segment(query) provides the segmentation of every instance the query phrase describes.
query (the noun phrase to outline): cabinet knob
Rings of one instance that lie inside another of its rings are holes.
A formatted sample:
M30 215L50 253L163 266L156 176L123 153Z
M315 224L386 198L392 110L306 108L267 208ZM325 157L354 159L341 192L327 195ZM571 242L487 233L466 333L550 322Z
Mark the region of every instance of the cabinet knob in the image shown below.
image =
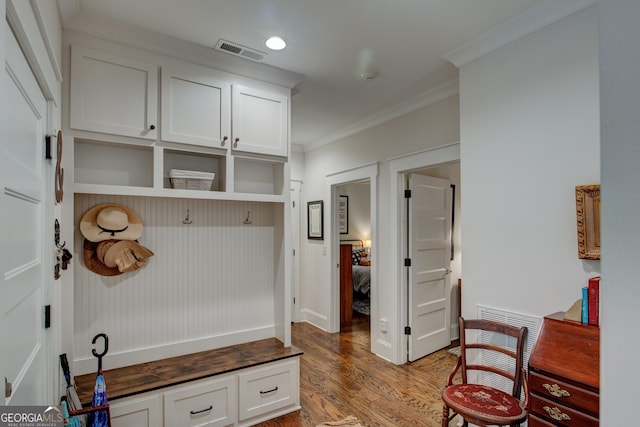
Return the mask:
M224 136L221 142L221 146L224 147L228 138L227 136Z
M240 139L241 138L235 138L233 147L236 148L237 148L238 143Z
M155 124L154 126L153 124L149 126L150 131L151 130L155 130Z

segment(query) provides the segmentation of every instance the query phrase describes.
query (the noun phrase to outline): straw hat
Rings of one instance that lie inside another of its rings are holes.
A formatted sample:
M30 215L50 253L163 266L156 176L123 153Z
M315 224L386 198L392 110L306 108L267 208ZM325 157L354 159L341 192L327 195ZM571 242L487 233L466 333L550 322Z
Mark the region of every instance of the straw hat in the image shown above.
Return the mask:
M88 239L84 239L83 250L83 259L86 267L91 271L100 275L105 276L114 276L122 274L117 268L110 268L105 265L102 260L97 258L97 249L98 243L89 241ZM118 241L112 240L108 241L114 243Z
M104 253L103 261L106 266L110 268L116 268L121 272L126 272L135 270L144 266L147 258L155 255L152 251L134 241L123 240L115 243L109 246ZM98 249L98 254L100 254L100 249Z
M141 219L134 211L123 205L117 204L102 204L93 207L84 214L80 222L80 231L85 238L92 242L99 242L112 239L123 240L136 240L142 235L143 227Z

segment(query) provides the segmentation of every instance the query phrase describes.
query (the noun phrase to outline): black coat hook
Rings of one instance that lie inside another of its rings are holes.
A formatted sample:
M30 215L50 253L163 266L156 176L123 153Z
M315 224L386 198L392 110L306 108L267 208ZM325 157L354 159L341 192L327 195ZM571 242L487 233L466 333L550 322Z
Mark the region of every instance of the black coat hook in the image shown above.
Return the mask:
M103 351L99 354L95 349L92 349L92 352L93 356L98 358L98 369L100 373L102 370L102 357L106 355L108 351L108 336L104 333L100 333L95 336L92 341L92 344L95 344L99 337L104 339L104 347Z
M191 220L189 216L190 216L190 212L191 211L187 210L186 217L183 221L183 224L192 224L193 221Z

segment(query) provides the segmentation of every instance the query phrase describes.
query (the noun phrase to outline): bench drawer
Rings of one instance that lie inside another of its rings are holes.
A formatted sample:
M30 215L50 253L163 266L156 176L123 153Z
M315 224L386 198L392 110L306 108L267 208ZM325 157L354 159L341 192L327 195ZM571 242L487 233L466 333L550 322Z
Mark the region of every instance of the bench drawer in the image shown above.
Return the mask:
M287 361L271 364L259 369L255 369L238 375L239 382L239 420L246 420L263 414L290 406L299 406L299 358Z
M164 427L170 427L223 426L232 425L236 422L237 406L236 407L237 385L235 375L227 378L218 379L178 388L164 393Z

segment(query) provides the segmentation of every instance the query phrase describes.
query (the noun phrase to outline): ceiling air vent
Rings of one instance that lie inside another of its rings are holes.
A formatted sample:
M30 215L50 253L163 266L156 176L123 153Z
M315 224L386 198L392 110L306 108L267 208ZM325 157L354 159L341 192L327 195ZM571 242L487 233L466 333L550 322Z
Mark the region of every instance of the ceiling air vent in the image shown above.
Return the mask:
M232 42L222 39L220 39L215 46L214 49L228 53L254 61L261 62L266 55L266 53L240 45L240 44Z

